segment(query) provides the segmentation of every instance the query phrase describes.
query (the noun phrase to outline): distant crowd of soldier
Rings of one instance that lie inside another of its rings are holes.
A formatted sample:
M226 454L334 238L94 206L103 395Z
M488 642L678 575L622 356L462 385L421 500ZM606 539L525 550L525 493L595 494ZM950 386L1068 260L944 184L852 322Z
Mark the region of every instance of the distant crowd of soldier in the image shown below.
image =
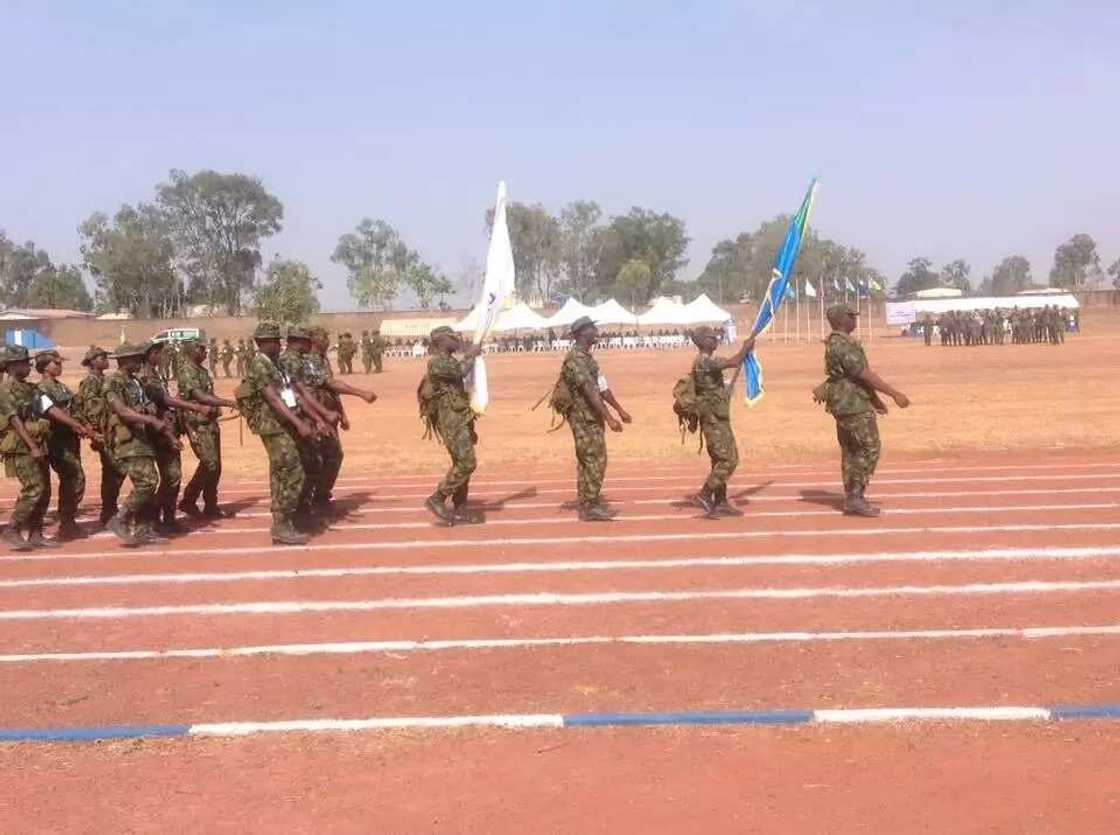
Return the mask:
M383 357L390 344L381 336L378 327L371 330L363 330L360 340L356 341L350 332L343 332L330 350L336 352L341 375L354 374L353 358L360 354L365 373L381 373L383 369ZM219 376L217 365L221 364L221 377L242 379L245 373L257 351L251 339L239 338L235 347L229 338L224 339L219 347L217 338L210 338L207 347L207 364L210 374L215 378ZM164 376L169 376L178 350L179 342L171 342L164 356L160 369Z
M935 317L927 313L916 325L916 329L922 334L925 345L932 345L936 337L942 346L969 346L982 345L1047 343L1056 345L1064 343L1067 331L1079 331L1079 311L1053 306L1046 306L1041 308L1025 309L1015 308L1008 310L1000 309L965 311L948 311Z

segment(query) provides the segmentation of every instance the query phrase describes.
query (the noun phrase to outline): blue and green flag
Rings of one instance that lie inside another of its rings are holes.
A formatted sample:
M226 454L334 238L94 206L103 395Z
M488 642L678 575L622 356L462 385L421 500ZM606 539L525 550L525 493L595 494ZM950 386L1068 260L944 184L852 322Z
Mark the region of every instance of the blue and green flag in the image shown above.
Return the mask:
M752 331L752 335L760 335L772 326L791 281L804 234L807 227L814 203L819 182L814 177L799 209L790 222L784 243L778 251L767 291L760 305ZM751 351L743 363L747 405L754 406L763 396L763 373L755 351Z

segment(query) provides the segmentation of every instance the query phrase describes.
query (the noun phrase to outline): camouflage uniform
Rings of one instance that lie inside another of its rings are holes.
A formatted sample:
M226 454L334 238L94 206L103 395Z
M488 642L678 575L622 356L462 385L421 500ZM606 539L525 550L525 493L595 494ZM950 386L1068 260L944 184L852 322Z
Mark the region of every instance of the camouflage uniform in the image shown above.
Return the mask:
M258 352L249 364L237 395L250 430L261 438L269 459L271 498L271 509L276 523L285 522L290 525L291 517L295 512L304 486L305 475L299 451L292 434L264 398L264 389L271 384L279 394L289 387L287 379L267 355Z
M429 358L427 374L436 396L436 428L451 458L451 467L434 492L442 499L452 498L455 507L462 507L466 502L470 479L477 466L475 447L477 437L474 427L475 415L471 409L464 381L472 366L472 362L457 360L454 356L438 355Z
M312 506L322 502L318 495L324 479L324 464L319 440L314 437L303 439L293 436L302 462L305 478L298 506L299 512L309 512ZM289 346L281 354L278 360L278 367L287 380L293 384L297 382L312 387L308 377L309 368L308 357ZM304 419L313 420L312 416L301 408L297 411Z
M77 509L84 495L86 481L81 459L81 448L80 439L70 427L52 421L48 442L48 458L50 467L58 474L59 487L58 513L60 523L76 523ZM48 396L55 406L72 416L76 416L75 397L68 387L56 379L44 375L38 385L39 391Z
M105 377L102 373L92 372L80 382L76 400L76 416L87 425L100 431L105 437L102 443L95 445L101 463L101 477L100 492L101 502L100 521L102 526L117 513L120 490L124 480L112 453L107 432L108 418L108 407L105 400L103 390Z
M724 383L722 366L713 357L700 354L694 362L691 372L697 396L697 409L700 419L699 426L711 460L711 471L704 485L705 490L715 495L717 501L726 501L727 482L738 466L739 459L736 441L730 421L729 392Z
M372 359L375 373L382 373L383 369L383 356L387 346L387 341L382 337L378 331L375 331L371 339L371 347Z
M239 339L235 352L235 359L236 377L239 379L243 378L247 364L246 347L244 339Z
M868 366L865 353L858 341L839 331L833 331L827 339L825 353L825 370L827 375L825 405L836 421L838 441L842 452L842 473L845 490L865 490L879 462L881 447L874 405L877 399L873 392L856 377Z
M4 456L5 476L19 480L20 491L12 512L10 523L12 529L26 528L30 531L41 530L44 517L50 502L51 490L48 461L46 457L37 460L31 456L30 451L11 423L14 417L20 418L28 434L37 445L44 446L49 430L48 422L41 414L38 388L31 383L10 378L0 384L0 424L4 428L0 442L0 452Z
M230 364L234 358L234 349L227 338L223 343L220 354L220 360L222 364L224 374L226 378L231 378Z
M211 338L207 347L207 361L208 369L212 376L216 374L218 361L220 352L216 338Z
M589 351L576 345L569 352L562 365L561 376L571 391L573 404L567 419L573 435L578 470L577 487L580 507L589 508L599 503L607 462L607 453L604 422L595 411L583 391L584 383L598 385L601 374L597 363Z
M201 493L205 508L212 510L217 508L218 488L222 470L220 429L217 418L203 415L193 411L186 411L183 416L187 437L198 461L197 468L183 491L182 504L195 506ZM214 394L213 378L206 369L185 354L180 367L178 378L178 395L180 399L194 402L192 391L196 389L210 395Z
M160 481L156 496L155 516L169 522L174 519L181 482L181 450L164 432L151 434ZM155 404L157 417L171 423L174 435L180 434L177 411L166 406L166 398L170 393L169 381L155 369L145 363L139 370L136 376L143 386L147 397Z
M360 346L361 358L365 373L369 374L372 368L374 355L372 339L368 331L363 331L359 344Z
M321 506L329 503L332 491L340 472L344 456L341 442L337 434L327 434L314 441L309 442L317 446L317 462L320 466L318 481L312 496L314 503ZM342 407L339 397L328 385L333 376L333 371L328 357L320 355L313 350L305 356L305 382L315 394L319 403L331 411L340 412Z
M345 375L353 374L353 359L355 352L354 342L352 336L348 333L344 333L340 336L337 348L340 370L340 374Z
M124 503L123 512L127 518L145 517L153 506L159 479L156 463L156 452L148 426L130 426L109 407L108 412L106 441L109 445L119 473L132 482L133 489ZM118 370L105 377L102 391L107 402L114 399L134 411L151 416L156 414L156 407L137 378Z

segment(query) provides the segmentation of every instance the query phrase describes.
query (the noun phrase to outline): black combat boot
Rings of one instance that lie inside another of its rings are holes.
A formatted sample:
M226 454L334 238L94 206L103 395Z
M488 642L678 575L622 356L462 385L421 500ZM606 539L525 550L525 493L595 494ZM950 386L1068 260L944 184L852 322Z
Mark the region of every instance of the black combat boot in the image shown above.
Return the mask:
M21 535L17 526L10 523L3 533L2 537L3 541L11 551L21 552L30 550L33 546Z
M876 517L880 515L879 509L869 504L864 497L864 488L860 485L853 485L846 493L843 509L844 514L848 515L866 517Z
M293 526L291 520L287 514L279 513L273 513L273 524L270 531L273 544L284 545L303 545L308 543L310 539L309 534L298 532Z
M742 511L729 502L727 495L727 488L724 486L719 488L714 492L715 508L715 515L723 517L740 517L744 515Z
M452 511L447 508L444 497L438 493L434 493L425 500L425 507L438 518L448 524L454 524L455 517Z
M705 485L701 489L693 498L694 504L703 510L706 516L710 518L715 518L716 502L713 492Z

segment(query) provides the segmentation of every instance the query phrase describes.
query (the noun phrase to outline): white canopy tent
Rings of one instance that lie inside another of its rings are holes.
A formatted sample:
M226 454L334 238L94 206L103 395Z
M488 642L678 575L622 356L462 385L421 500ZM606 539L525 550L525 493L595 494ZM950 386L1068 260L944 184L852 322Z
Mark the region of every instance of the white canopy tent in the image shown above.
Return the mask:
M639 318L626 309L613 298L589 309L588 314L598 325L636 325Z
M570 325L582 316L592 316L592 308L581 303L573 297L569 297L558 311L545 320L545 327L566 327Z
M691 324L715 322L723 323L734 318L730 312L718 306L705 294L701 295L683 307L689 315Z
M665 297L658 297L654 302L650 309L637 317L637 323L642 326L675 325L690 325L693 321L683 305Z
M1061 308L1077 309L1081 306L1072 294L1045 295L1018 295L1010 297L969 297L926 299L886 303L886 320L888 325L905 325L914 323L927 314L935 317L950 311L969 311L999 309L1003 310L1040 308L1052 305Z
M500 311L494 324L490 329L495 332L505 332L517 330L545 329L548 325L546 319L535 312L522 301L510 308ZM477 330L482 306L476 305L464 318L451 326L456 331L462 333L470 333Z

